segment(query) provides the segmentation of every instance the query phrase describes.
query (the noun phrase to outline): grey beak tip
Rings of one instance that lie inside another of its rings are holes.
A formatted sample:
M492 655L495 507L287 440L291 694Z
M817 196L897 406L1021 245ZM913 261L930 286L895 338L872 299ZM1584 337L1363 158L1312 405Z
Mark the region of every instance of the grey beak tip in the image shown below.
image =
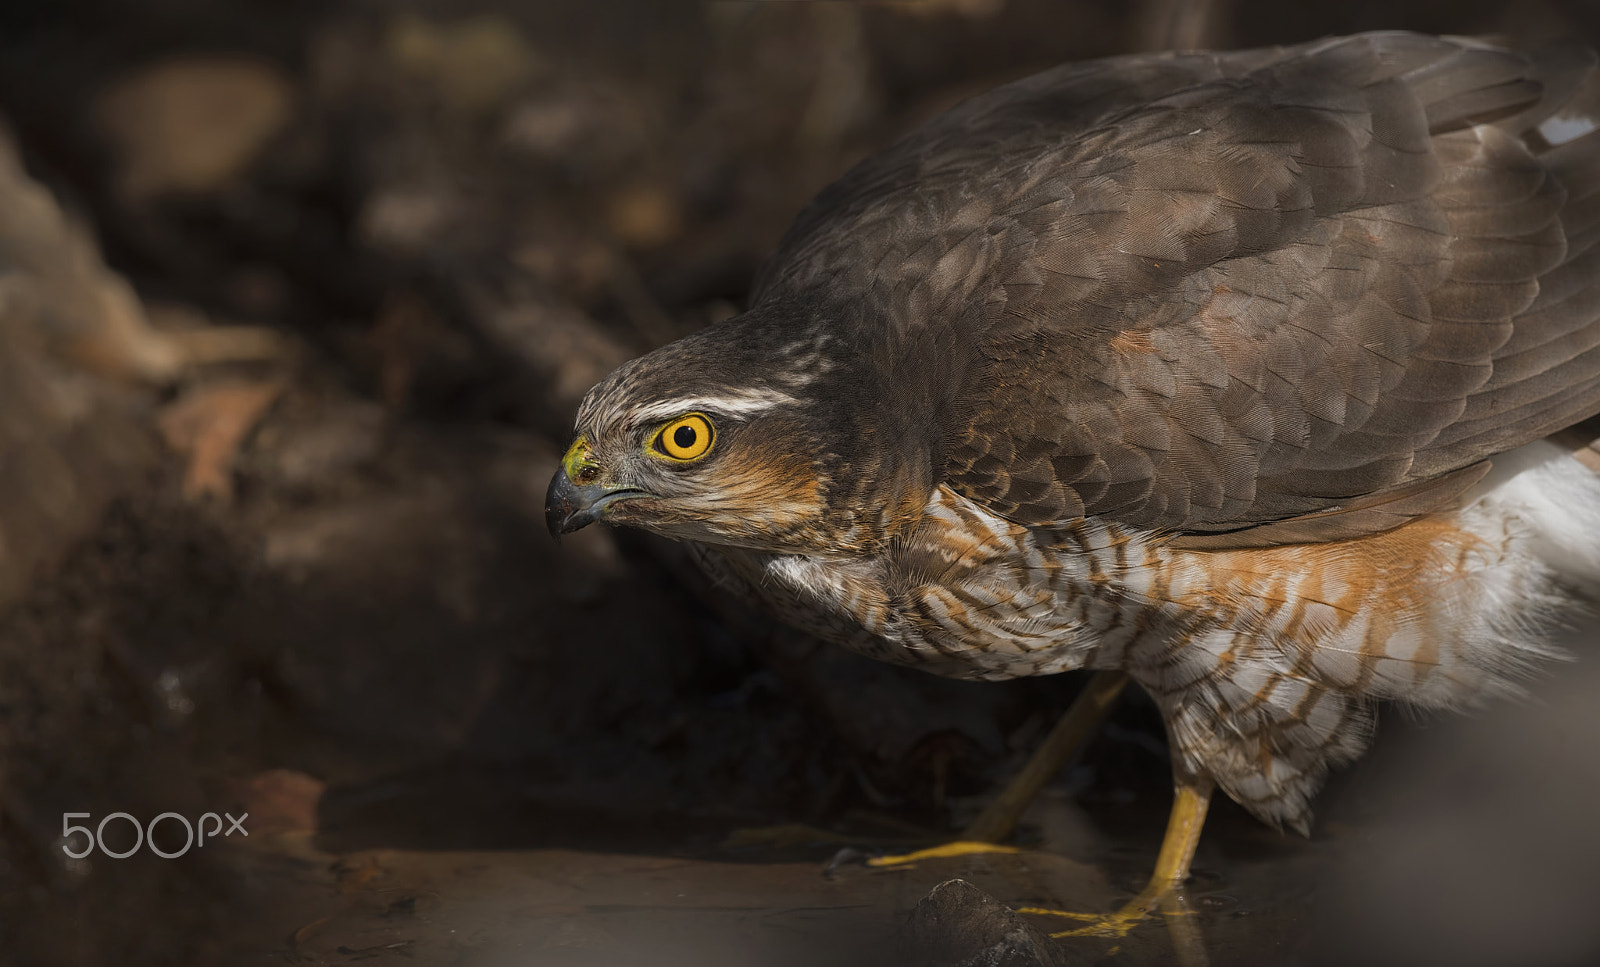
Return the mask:
M563 471L558 470L553 477L546 496L545 519L548 531L556 543L560 545L562 535L569 530L567 525L574 509L571 500L571 485Z
M611 504L619 500L643 495L642 491L625 488L608 488L599 484L575 485L564 471L557 470L546 494L545 515L546 525L552 537L559 543L561 536L580 529L600 519L603 511Z

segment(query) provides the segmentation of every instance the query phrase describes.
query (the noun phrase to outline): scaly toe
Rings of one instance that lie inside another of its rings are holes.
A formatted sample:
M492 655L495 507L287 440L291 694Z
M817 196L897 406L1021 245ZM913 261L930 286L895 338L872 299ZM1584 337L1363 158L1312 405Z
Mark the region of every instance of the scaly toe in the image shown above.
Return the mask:
M1081 921L1084 925L1068 930L1049 933L1052 938L1081 937L1091 936L1118 939L1124 937L1138 924L1149 916L1149 909L1136 909L1130 905L1112 913L1094 914L1057 910L1048 908L1028 907L1019 908L1017 912L1023 914L1058 917Z
M955 841L903 854L872 857L866 861L869 866L877 868L908 866L923 860L947 858L981 854L1015 854L1019 852L1019 848L986 842L966 841Z

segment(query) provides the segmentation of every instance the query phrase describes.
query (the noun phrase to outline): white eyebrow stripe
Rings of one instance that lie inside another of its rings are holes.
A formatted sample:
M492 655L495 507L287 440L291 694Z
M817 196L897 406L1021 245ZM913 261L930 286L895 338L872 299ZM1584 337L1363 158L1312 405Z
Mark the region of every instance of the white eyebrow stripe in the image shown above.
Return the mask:
M781 406L799 403L797 398L777 390L749 390L722 396L690 397L662 401L642 406L635 411L634 416L641 423L672 417L696 410L706 410L733 416L745 417Z

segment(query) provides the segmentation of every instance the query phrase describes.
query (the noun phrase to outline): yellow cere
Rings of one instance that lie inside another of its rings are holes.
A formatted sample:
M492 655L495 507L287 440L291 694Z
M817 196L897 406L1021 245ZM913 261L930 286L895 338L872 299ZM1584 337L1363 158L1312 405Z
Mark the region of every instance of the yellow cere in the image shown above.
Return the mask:
M664 426L656 439L656 446L659 451L676 460L687 461L700 458L709 451L714 441L715 432L710 420L702 414L690 413L676 419Z
M575 483L584 484L589 482L595 474L597 466L590 456L588 439L584 436L579 436L569 448L562 460L562 465L568 479Z

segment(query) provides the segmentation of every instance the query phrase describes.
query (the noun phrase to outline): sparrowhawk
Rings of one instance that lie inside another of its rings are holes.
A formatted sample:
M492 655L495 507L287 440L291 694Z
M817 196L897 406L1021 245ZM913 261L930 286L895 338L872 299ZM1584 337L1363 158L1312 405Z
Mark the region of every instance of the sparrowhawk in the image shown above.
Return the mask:
M845 174L803 210L756 281L748 311L625 364L589 392L546 505L553 533L602 519L689 541L712 576L796 625L870 656L964 678L999 679L1084 668L1123 671L1150 694L1165 719L1181 804L1154 885L1184 877L1213 784L1265 822L1307 830L1310 800L1329 770L1366 746L1378 699L1447 708L1506 691L1549 650L1546 629L1600 573L1600 477L1552 437L1600 411L1600 139L1583 108L1597 106L1591 53L1570 43L1527 54L1467 39L1383 32L1273 49L1120 57L1058 68L966 101Z

